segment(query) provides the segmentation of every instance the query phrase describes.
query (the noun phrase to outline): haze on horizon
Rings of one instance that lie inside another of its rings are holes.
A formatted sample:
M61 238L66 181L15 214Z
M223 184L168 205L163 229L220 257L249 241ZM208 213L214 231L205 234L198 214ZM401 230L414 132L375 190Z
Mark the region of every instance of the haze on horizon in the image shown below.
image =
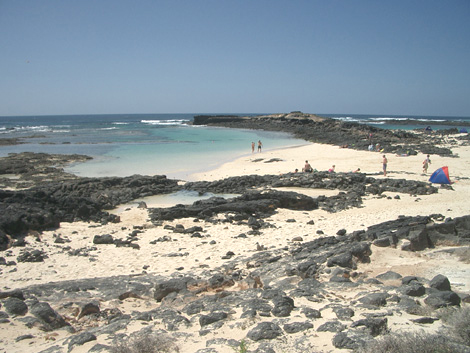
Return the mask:
M284 1L276 0L204 1L144 0L136 2L128 0L70 1L0 0L0 116L150 113L269 113L299 111L321 114L378 114L470 117L470 0L327 1L315 0Z

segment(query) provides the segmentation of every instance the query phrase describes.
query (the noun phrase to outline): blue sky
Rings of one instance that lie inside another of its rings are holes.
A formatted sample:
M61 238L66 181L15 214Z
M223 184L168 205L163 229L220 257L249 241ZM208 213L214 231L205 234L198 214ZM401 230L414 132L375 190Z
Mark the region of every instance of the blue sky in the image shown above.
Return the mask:
M256 113L300 111L312 113L330 113L470 116L470 0L397 0L392 1L342 0L279 1L275 0L170 0L166 1L84 0L0 0L0 115L96 114L117 113Z

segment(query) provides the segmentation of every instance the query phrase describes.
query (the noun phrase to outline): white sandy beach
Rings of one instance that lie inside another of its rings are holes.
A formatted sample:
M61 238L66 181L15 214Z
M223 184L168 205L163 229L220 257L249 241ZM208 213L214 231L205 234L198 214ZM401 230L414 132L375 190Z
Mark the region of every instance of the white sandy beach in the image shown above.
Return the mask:
M404 157L388 155L388 178L427 181L434 170L443 166L449 167L453 190L440 189L438 194L419 196L401 194L400 198L369 196L365 198L363 206L332 214L322 210L307 212L282 209L268 220L277 227L258 235L241 239L236 236L249 230L248 226L197 223L204 228L204 239L193 238L153 225L148 218L147 210L137 208L137 204L116 211L121 217L121 223L102 226L83 222L63 223L59 229L27 238L27 247L43 249L50 257L41 263L18 263L14 273L4 266L0 290L9 290L35 284L74 279L130 274L148 273L170 275L174 273L198 275L223 265L225 261L220 258L228 251L234 252L241 262L256 251L256 242L268 249L279 249L291 244L296 236L308 241L320 236L316 232L320 230L326 235L335 235L338 230L344 228L349 232L365 229L369 226L403 216L441 214L448 218L469 215L470 182L468 178L470 167L470 146L452 148L459 158L431 156L432 163L426 175L421 172L424 155ZM306 159L316 170L328 170L334 164L337 172L350 172L360 168L362 172L382 179L382 153L364 152L318 144L310 144L299 147L255 153L225 164L214 170L192 175L191 180L216 180L232 176L256 174L282 174L302 168ZM470 265L435 248L413 253L391 248L372 247L372 263L359 265L357 272L372 277L390 270L406 275L414 275L430 279L440 273L447 276L455 290L470 293ZM27 329L13 318L10 324L0 324L0 352L38 352L54 344L48 334L37 329ZM112 245L98 245L91 258L79 256L71 257L54 242L56 234L68 240L67 246L73 249L91 247L95 235L111 234L116 238L125 238L135 226L143 226L143 231L139 236L140 250L116 247ZM194 338L178 342L181 352L192 352L205 347L205 341L210 338L222 337L242 340L250 323L245 322L232 326L225 326L206 337L199 337L196 328L188 328L194 332ZM145 310L160 305L151 298L138 299L130 298L120 303L114 302L101 303L102 307L118 306L122 311ZM331 342L332 333L315 333L310 338L318 351L336 351ZM406 317L394 317L388 322L393 331L406 328ZM288 189L312 196L336 194L340 191ZM351 300L359 292L368 289L360 287L337 295ZM7 261L16 259L22 248L10 248L4 255ZM170 236L172 241L149 246L149 242L163 236ZM181 219L167 224L183 224L186 228L194 225L193 219ZM331 309L325 309L316 327L333 315ZM73 349L72 352L87 352L97 341ZM15 337L33 332L34 338L15 343ZM98 343L109 344L104 335L98 337ZM185 257L167 257L172 253L184 253ZM438 323L425 327L430 331L438 329ZM321 310L323 303L310 304ZM147 200L148 207L160 206ZM59 341L64 332L53 338ZM234 352L229 348L220 352ZM297 222L285 222L294 218ZM286 348L289 342L281 342ZM314 226L306 223L313 220ZM208 243L215 239L215 244Z

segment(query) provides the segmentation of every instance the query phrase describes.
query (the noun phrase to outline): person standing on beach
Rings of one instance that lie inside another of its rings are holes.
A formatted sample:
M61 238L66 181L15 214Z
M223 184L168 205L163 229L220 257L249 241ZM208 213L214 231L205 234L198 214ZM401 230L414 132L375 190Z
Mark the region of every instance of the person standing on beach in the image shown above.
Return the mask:
M423 173L425 173L426 175L428 168L429 164L431 164L430 155L428 154L426 158L423 162Z
M383 172L384 174L382 175L386 176L387 174L387 165L388 161L385 154L384 156L383 154L383 161L382 159L383 168Z
M252 153L254 153L255 149L255 142L253 142L251 143Z
M258 152L261 152L262 147L262 143L259 139L258 144Z

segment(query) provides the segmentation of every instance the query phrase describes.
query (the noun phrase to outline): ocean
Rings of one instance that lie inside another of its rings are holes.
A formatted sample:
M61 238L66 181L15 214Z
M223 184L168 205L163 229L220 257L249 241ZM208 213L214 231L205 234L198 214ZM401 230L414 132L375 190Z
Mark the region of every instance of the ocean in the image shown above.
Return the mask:
M19 139L20 144L8 145L0 144L0 157L6 156L10 153L34 152L70 154L83 154L93 157L92 161L73 165L66 170L83 177L128 176L135 174L148 175L164 174L168 177L187 180L191 174L212 169L224 163L239 157L251 155L251 142L262 141L264 150L268 150L303 145L306 141L294 138L286 133L189 125L195 114L121 114L117 115L80 115L0 117L0 139ZM460 128L470 125L470 118L438 117L353 115L347 114L318 114L345 121L355 121L388 129L412 129L430 125L436 129L454 127ZM413 123L403 124L407 119ZM255 114L235 114L244 116Z
M344 121L370 125L385 129L402 130L407 130L422 129L428 127L432 128L434 130L439 130L452 128L467 129L470 125L470 117L435 116L422 116L386 115L369 115L347 114L318 114L318 115Z
M34 152L70 154L82 154L94 157L91 161L74 165L66 170L83 177L126 176L135 174L148 175L165 175L170 178L185 179L193 173L212 169L224 163L244 155L251 155L251 142L262 141L264 149L273 149L306 144L303 140L295 139L286 133L221 128L217 127L195 126L188 124L193 118L195 114L127 114L123 115L32 116L28 117L0 117L0 138L18 138L25 143L13 145L0 145L0 156L6 156L10 153Z

